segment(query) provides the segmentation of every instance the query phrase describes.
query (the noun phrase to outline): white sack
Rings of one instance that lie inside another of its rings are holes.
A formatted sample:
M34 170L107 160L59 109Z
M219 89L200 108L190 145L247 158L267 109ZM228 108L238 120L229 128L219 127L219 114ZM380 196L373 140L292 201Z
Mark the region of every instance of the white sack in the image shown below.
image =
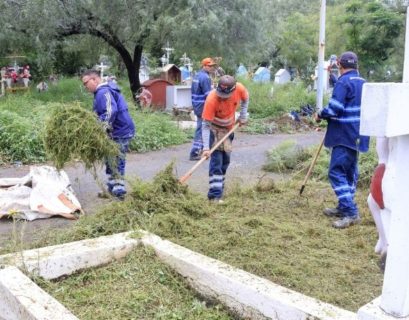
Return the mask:
M68 176L63 170L59 171L54 167L46 166L33 167L30 168L30 173L26 176L20 179L16 178L8 178L0 179L0 186L6 185L7 186L14 182L14 186L4 189L0 189L0 217L7 215L19 213L18 217L30 220L42 218L47 218L54 215L60 215L69 219L75 219L74 212L82 212L81 206L72 189ZM31 188L26 186L31 184Z

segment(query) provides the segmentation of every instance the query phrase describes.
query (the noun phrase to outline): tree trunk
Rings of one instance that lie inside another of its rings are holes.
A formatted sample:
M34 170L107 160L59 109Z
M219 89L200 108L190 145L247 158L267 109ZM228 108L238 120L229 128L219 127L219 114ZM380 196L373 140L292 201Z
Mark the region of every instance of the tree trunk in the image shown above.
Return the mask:
M141 87L139 78L140 60L142 55L143 47L139 45L136 45L134 51L133 60L127 49L121 44L119 45L117 44L113 46L120 55L124 63L127 70L129 82L130 84L130 88L134 102L137 103L136 93Z
M140 46L136 46L135 49L134 59L132 59L130 55L126 50L126 54L123 54L119 51L124 63L127 70L129 83L130 83L130 89L132 93L133 101L137 102L136 98L136 94L137 92L140 88L141 87L139 77L140 61L140 57L142 53L142 48L139 49L141 53L137 54L136 53L138 47Z

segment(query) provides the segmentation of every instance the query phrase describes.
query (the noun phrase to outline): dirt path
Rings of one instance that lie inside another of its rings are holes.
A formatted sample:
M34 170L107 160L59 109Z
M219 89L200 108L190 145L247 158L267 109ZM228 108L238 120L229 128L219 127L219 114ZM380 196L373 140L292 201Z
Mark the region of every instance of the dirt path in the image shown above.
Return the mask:
M257 182L260 177L266 174L262 168L266 161L266 151L270 150L285 140L293 140L302 146L306 146L319 143L323 137L323 132L308 132L310 133L262 135L250 135L242 133L237 133L233 145L233 150L231 164L226 177L226 184L233 183L240 183L246 185L251 185ZM127 178L139 177L144 180L149 181L161 170L167 166L171 160L175 161L177 176L182 176L196 163L188 160L188 155L190 148L190 144L184 144L162 150L140 154L128 154L127 159ZM91 174L85 171L81 165L76 165L65 169L79 200L87 214L91 214L96 211L98 207L112 200L98 199L97 194L100 189ZM54 218L50 219L38 220L18 224L17 231L24 227L24 238L28 241L33 238L42 230L48 230L68 227L74 222L61 218ZM191 189L206 194L208 186L208 162L197 169L187 183ZM9 219L0 219L0 249L2 244L13 239L13 222ZM21 177L29 172L29 166L0 168L0 177ZM104 177L102 168L98 173L102 182Z

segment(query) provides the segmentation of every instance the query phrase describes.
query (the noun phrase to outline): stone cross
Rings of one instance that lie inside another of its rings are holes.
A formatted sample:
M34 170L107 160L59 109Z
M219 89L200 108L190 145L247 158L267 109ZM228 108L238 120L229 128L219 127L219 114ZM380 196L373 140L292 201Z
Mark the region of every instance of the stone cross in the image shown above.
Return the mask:
M361 121L360 134L375 137L386 137L389 141L389 156L382 184L385 208L390 210L390 221L388 233L388 249L382 293L381 297L376 299L370 304L361 308L358 312L359 319L391 319L409 317L409 174L409 15L407 11L403 83L365 83L363 90L361 112Z

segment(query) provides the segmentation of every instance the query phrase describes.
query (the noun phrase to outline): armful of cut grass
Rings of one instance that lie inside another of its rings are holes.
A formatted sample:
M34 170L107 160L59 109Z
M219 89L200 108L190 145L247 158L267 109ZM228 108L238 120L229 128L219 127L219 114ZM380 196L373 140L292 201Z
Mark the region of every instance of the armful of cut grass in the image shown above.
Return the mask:
M56 168L60 170L70 162L74 160L79 160L84 163L86 169L95 168L96 165L110 159L113 159L119 155L119 149L116 143L109 138L102 125L98 120L95 114L85 109L78 104L73 104L54 110L46 120L45 125L43 141L47 156L53 163Z

